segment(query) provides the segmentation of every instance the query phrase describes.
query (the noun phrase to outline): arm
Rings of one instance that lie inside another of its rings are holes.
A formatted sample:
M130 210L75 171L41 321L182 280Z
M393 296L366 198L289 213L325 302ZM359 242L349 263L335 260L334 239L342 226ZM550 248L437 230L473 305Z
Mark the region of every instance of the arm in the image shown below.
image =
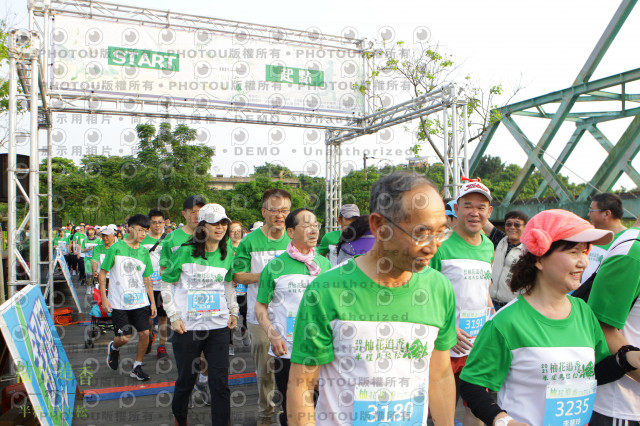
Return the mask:
M274 354L278 357L287 354L287 347L285 342L277 331L273 326L268 313L268 305L260 302L256 302L255 310L258 321L260 325L268 336Z
M102 305L107 312L111 312L112 308L107 298L106 291L106 282L107 270L101 269L98 277L99 283L100 292L102 301Z
M605 336L609 349L610 353L616 354L621 347L630 344L623 334L616 328L600 321L600 324ZM640 368L627 373L630 377L639 382L640 382ZM628 360L632 365L636 356L635 351L627 353Z
M314 390L318 377L320 366L313 366L291 363L287 392L287 410L288 424L292 426L315 426ZM451 423L453 423L453 413L452 411ZM451 371L450 364L448 369Z
M449 352L434 349L431 358L429 369L429 407L431 411L432 418L436 426L444 425L448 426L453 424L454 420L456 393L456 390Z
M92 259L91 261L92 271L94 277L98 277L98 262Z
M260 278L260 273L238 272L233 274L233 279L236 283L248 285L257 284Z
M163 307L165 310L170 321L171 329L179 334L183 334L187 331L182 320L182 313L178 311L175 303L171 286L177 284L167 282L163 279L161 282L161 295L163 303Z
M152 282L149 276L145 277L143 277L144 284L146 288L150 303L151 314L150 318L155 318L157 314L157 313L153 291L153 287Z
M228 327L231 329L235 328L237 323L239 308L237 301L236 294L233 282L227 281L223 283L225 291L225 296L227 301L227 305L230 312L230 317L228 323Z
M483 230L487 236L492 232L495 227L488 219L486 223L482 228Z

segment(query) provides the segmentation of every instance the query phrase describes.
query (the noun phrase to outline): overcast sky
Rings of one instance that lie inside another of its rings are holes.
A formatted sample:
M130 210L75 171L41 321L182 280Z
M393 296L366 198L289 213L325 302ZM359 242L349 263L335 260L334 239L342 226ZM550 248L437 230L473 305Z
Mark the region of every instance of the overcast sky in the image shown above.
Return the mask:
M514 0L485 1L477 0L420 1L398 0L390 2L340 1L331 0L320 2L268 1L217 2L193 0L182 2L159 0L140 0L129 2L115 2L215 17L305 30L314 27L327 34L339 34L347 27L355 28L359 37L373 39L384 26L395 31L395 39L410 41L416 28L427 27L431 34L431 39L453 55L456 62L462 64L460 77L469 73L481 85L502 83L507 92L518 86L524 86L513 101L522 100L567 87L571 84L619 5L618 1L568 0L541 0L534 2ZM637 42L640 30L640 9L636 8L631 14L592 79L638 68ZM310 156L301 156L302 131L287 129L286 140L279 148L278 158L264 158L242 152L242 159L249 167L273 160L279 161L296 171L301 171L301 161L316 161L324 173L324 158L315 152ZM594 158L604 159L604 151L592 138L586 137L563 171L574 183L590 178L600 164ZM238 125L215 124L205 126L217 151L212 172L229 175L238 156L231 144L231 134ZM496 134L487 154L500 156L506 161L522 165L526 157L504 129ZM547 124L545 120L524 120L519 122L535 143ZM563 149L562 140L566 140L574 128L570 124L563 128L549 150L548 162ZM244 126L251 133L248 146L258 146L268 135L268 126ZM411 145L411 139L399 128L395 128L394 145L404 149ZM623 124L601 126L614 143L628 121ZM11 3L11 9L24 17L26 13L26 0L5 2L4 9ZM362 137L352 144L354 150L375 144L375 136ZM358 153L343 158L362 168L362 154ZM629 188L636 186L624 177L619 183ZM59 125L69 135L80 130ZM391 157L394 161L403 162L405 155ZM425 147L423 155L434 155ZM640 163L637 159L633 164L638 168ZM633 84L626 90L631 93ZM22 17L22 26L27 24Z

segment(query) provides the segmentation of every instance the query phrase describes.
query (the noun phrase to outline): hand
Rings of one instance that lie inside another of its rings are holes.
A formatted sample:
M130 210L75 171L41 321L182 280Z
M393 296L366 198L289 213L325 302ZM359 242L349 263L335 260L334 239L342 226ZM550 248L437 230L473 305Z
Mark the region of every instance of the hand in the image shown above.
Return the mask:
M155 303L151 305L150 309L151 313L150 318L155 318L157 315L157 310L155 304Z
M626 356L627 362L637 369L640 368L640 351L634 351L636 350L627 352Z
M103 307L106 312L111 313L113 309L110 303L106 297L103 297L102 300Z
M237 323L238 317L234 315L231 315L228 321L228 328L232 330L236 327Z
M508 426L531 426L526 423L519 422L513 419L508 421ZM497 420L500 418L508 416L506 412L501 412L495 417L493 421L493 425L495 425Z
M171 329L179 334L183 334L187 331L181 319L178 319L174 321L171 321Z
M472 348L474 344L469 340L473 338L467 333L460 328L456 328L456 332L457 338L458 343L452 348L453 352L457 354L463 354Z
M285 355L287 352L287 347L285 342L280 336L270 339L272 349L274 354L279 357Z
M97 272L99 271L94 271L93 274L94 277L97 278L98 278L99 273Z

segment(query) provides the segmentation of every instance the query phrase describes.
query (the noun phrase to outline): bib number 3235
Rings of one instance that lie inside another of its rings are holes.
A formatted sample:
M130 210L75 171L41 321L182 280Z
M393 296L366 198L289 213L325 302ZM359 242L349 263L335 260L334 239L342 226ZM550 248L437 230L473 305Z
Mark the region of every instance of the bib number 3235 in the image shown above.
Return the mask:
M573 425L580 426L588 424L592 414L596 391L596 380L589 380L576 383L561 385L548 385L546 390L545 413L544 426L556 426Z

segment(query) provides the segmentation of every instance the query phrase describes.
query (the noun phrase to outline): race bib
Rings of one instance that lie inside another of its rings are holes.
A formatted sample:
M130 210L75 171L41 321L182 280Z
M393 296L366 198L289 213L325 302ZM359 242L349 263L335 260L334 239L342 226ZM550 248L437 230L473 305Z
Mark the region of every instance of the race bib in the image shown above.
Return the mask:
M246 284L237 284L235 288L236 290L236 294L239 295L246 295L247 291L248 288Z
M143 289L135 288L133 289L129 289L124 291L123 295L124 301L124 306L126 310L135 309L143 307L147 305L144 296L147 290Z
M482 308L484 309L471 311L469 310L465 310L461 311L460 317L459 328L461 329L473 337L477 336L480 330L486 321L487 317L487 308Z
M546 389L544 426L564 426L569 424L580 426L588 424L592 415L596 392L596 380L588 380L569 384L559 385L549 384Z
M205 315L212 316L220 315L220 292L213 290L188 290L188 316L191 318L198 318Z
M423 424L425 406L426 402L426 395L424 391L424 387L419 388L413 395L409 394L406 390L400 391L398 387L393 390L375 387L355 386L354 392L355 394L353 408L353 426L364 426L384 424L403 425L410 426Z
M150 277L151 281L155 283L159 282L161 280L161 276L160 271L153 271L153 272Z
M286 338L290 340L294 339L293 338L296 315L289 311L286 320Z

